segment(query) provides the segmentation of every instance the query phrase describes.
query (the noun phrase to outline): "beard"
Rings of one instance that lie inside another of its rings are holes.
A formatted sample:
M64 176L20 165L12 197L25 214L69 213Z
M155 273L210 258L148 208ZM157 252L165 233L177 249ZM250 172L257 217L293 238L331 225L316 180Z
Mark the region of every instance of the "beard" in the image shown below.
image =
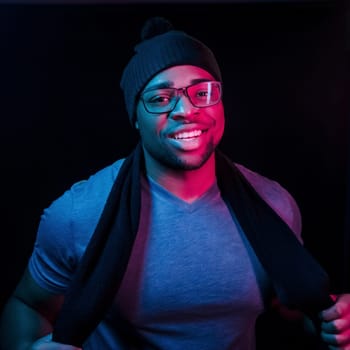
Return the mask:
M170 148L165 148L160 152L156 152L152 150L146 149L150 156L163 166L173 170L184 170L186 171L191 170L195 170L201 168L215 151L216 146L212 140L208 142L203 153L195 157L195 159L186 159L189 157L182 157L173 152Z

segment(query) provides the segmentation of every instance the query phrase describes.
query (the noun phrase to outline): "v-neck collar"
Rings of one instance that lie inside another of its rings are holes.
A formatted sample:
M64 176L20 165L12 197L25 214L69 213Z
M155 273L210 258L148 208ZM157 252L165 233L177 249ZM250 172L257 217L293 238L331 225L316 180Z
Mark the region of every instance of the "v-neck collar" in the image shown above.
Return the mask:
M199 197L192 202L188 202L175 195L164 187L158 183L149 176L142 177L141 183L142 187L150 191L151 196L155 196L159 199L168 202L172 202L174 206L178 209L180 209L193 212L194 211L205 203L209 203L215 198L219 195L219 190L216 180L210 188Z

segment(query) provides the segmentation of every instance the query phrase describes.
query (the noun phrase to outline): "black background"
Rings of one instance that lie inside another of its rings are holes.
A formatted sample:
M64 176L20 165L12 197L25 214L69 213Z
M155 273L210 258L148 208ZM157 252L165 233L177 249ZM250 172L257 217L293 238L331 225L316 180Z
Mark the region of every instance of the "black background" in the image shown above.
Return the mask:
M122 70L131 56L134 44L139 40L139 31L145 19L153 15L161 15L170 19L177 28L182 29L203 41L215 52L223 73L227 126L221 148L234 160L278 181L291 192L299 204L303 217L303 236L305 244L330 274L334 291L350 286L345 272L349 273L349 211L347 207L347 175L349 127L349 50L348 9L344 4L327 1L288 1L278 2L250 1L246 3L208 3L204 2L144 4L34 4L0 5L0 34L1 198L1 280L0 307L8 297L21 275L31 252L42 210L76 181L86 178L99 169L128 154L137 139L129 124L119 85Z

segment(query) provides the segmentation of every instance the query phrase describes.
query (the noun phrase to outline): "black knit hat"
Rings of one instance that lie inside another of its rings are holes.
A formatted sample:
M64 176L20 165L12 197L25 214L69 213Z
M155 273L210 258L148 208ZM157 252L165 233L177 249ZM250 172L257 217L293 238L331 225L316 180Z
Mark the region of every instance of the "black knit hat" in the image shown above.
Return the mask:
M221 81L221 74L220 69L213 53L207 46L195 38L186 34L185 32L174 30L172 24L167 20L161 17L153 17L144 24L141 34L141 42L136 45L134 49L135 53L125 68L122 77L120 85L124 93L125 104L129 117L131 123L134 125L136 100L139 94L150 79L163 70L178 65L193 65L204 69L210 73L216 80Z

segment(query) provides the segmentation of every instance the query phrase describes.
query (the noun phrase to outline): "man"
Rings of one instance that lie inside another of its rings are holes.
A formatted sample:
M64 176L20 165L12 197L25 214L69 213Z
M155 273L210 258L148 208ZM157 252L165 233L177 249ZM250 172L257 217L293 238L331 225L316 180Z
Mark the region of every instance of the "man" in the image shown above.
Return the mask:
M227 194L225 184L233 176L246 185L243 195L258 193L281 221L300 240L301 230L300 213L292 197L276 183L238 164L232 164L216 149L223 135L225 122L220 69L211 50L198 40L172 28L169 22L155 17L146 23L142 35L143 40L135 48L135 54L124 71L121 83L130 120L140 135L140 143L127 159L118 161L72 187L45 210L40 223L36 243L25 274L7 304L2 317L2 345L4 349L59 350L80 349L183 349L190 350L229 349L250 350L255 348L255 321L273 299L277 287L248 239L248 232L237 207ZM350 349L350 295L336 296L334 305L322 311L322 337L331 349ZM256 220L252 210L251 221Z

